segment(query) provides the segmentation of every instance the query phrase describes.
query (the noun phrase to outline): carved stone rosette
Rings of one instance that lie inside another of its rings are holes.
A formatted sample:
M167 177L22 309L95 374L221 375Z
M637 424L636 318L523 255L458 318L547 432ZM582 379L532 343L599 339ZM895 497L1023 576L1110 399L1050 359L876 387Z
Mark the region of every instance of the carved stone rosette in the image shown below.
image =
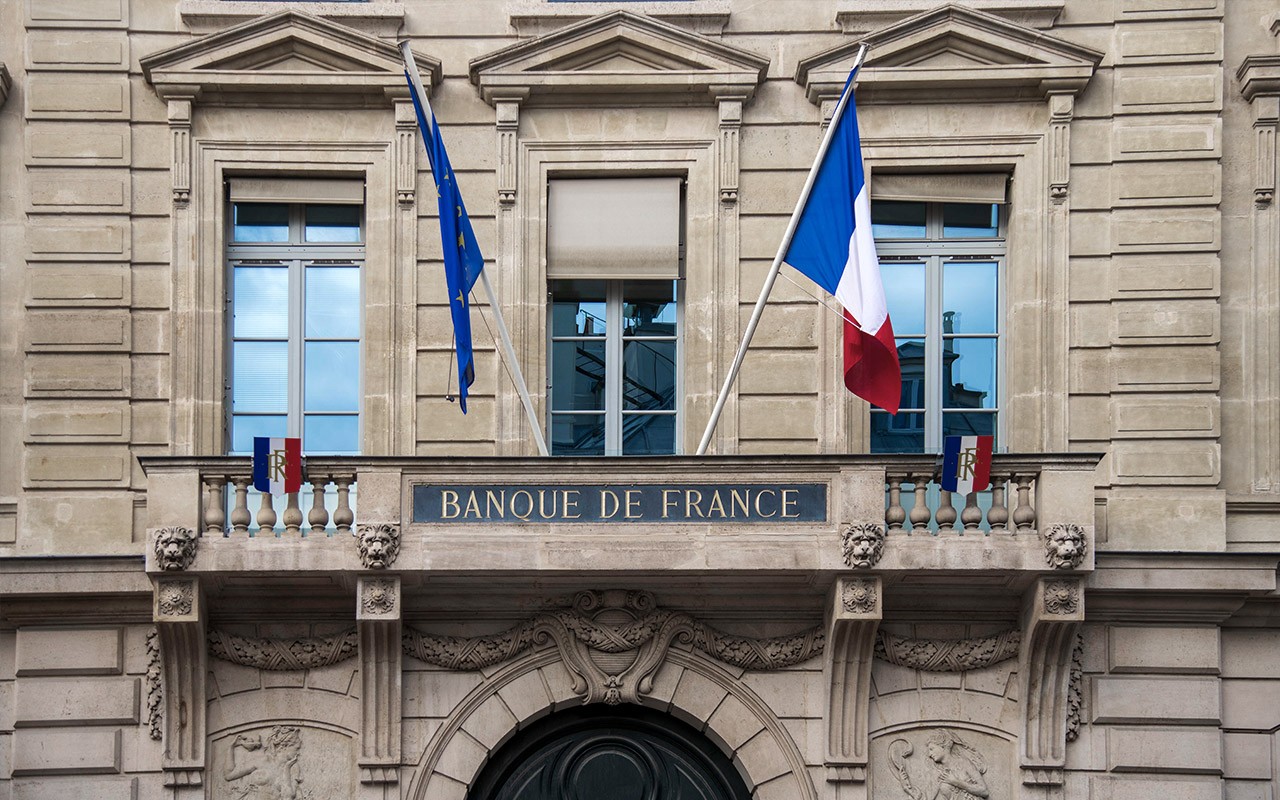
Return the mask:
M844 561L850 568L859 569L872 568L882 556L886 535L884 526L877 523L855 523L846 528L842 533L842 550Z
M365 567L369 569L385 569L391 566L397 558L400 548L400 529L398 525L387 523L359 524L354 532L360 558Z
M195 559L197 548L198 536L195 530L180 526L158 528L154 533L152 547L158 568L165 571L179 571L187 569Z
M1078 568L1082 563L1088 551L1088 540L1086 532L1081 526L1074 524L1054 524L1044 534L1047 564L1053 568L1065 570Z

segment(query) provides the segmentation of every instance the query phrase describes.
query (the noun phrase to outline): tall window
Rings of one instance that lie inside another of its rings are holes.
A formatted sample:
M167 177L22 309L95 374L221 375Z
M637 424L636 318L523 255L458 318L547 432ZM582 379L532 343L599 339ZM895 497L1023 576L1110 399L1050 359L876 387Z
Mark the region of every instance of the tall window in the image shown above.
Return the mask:
M919 200L876 200L873 192L872 218L890 315L897 340L903 383L900 411L895 417L873 408L871 420L871 452L937 452L947 435L995 435L999 446L999 418L1003 376L1003 280L1005 264L1005 206L1000 202L934 202ZM999 176L999 194L1003 200L1003 176Z
M548 361L548 390L551 451L559 455L635 455L670 454L678 451L680 412L679 375L682 238L681 183L678 178L554 179L549 186L548 259L549 356Z
M267 182L232 181L228 243L228 444L230 453L252 453L254 436L300 436L307 453L357 453L360 449L361 355L361 267L364 256L362 186L348 181L314 182L299 181ZM329 202L297 202L319 198Z

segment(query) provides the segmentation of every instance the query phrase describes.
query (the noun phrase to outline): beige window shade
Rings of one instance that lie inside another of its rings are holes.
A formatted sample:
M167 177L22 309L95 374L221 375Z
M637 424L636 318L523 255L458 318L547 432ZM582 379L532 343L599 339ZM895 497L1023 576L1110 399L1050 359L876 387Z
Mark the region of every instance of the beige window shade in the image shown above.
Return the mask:
M1008 175L1003 173L884 174L873 171L871 183L871 197L876 200L960 203L1005 203Z
M230 198L232 202L341 204L364 204L364 185L362 180L352 179L309 178L231 178L230 183Z
M680 178L595 178L589 179L556 179L549 182L547 267L549 279L679 279L680 187Z

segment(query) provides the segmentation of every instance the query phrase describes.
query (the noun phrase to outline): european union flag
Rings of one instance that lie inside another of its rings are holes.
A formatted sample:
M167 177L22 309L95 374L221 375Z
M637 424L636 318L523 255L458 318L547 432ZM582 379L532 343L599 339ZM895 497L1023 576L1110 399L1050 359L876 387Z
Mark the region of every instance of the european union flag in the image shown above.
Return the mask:
M483 268L483 259L461 196L433 112L428 125L427 115L406 69L406 74L418 121L436 185L445 272L450 301L459 379L459 399L462 412L466 413L468 388L474 381L475 373L469 311L469 295Z

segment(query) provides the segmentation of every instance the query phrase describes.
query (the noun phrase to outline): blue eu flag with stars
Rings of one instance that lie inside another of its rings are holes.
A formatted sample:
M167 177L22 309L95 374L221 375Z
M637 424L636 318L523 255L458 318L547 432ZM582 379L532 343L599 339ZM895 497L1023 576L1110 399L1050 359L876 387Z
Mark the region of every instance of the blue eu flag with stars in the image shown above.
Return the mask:
M475 373L469 311L469 295L483 268L483 259L461 196L434 115L430 115L430 122L406 72L417 117L436 186L442 242L442 250L452 318L459 380L459 398L461 410L466 414L468 389L474 381Z

